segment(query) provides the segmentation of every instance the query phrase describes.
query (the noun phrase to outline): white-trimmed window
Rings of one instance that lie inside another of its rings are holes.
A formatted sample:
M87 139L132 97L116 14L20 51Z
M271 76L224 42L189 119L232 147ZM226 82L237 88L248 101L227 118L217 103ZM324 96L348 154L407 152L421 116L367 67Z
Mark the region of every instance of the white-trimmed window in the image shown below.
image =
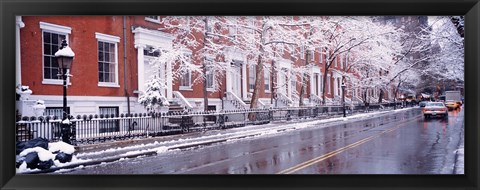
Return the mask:
M315 60L315 50L309 50L309 58L311 63L313 63Z
M348 61L350 53L346 53L345 57L344 58L344 68L347 69L348 69L348 63L349 59Z
M42 42L43 46L42 51L43 58L42 62L43 68L43 79L42 84L59 84L59 85L63 84L62 77L58 76L59 72L59 67L54 55L58 50L61 46L62 41L65 40L69 42L68 36L71 32L71 28L69 27L53 24L42 22L40 22L40 29L42 29Z
M181 74L180 86L180 90L190 90L192 89L191 82L191 71L183 71L182 76Z
M147 16L146 15L145 20L148 21L156 23L160 23L160 16Z
M290 88L291 86L292 93L295 92L296 92L296 79L297 77L293 71L291 73L291 78L290 76L291 83Z
M248 83L249 81L249 91L252 92L253 92L255 88L256 72L256 66L254 65L250 65L249 68L248 79L249 77Z
M180 85L180 90L191 90L192 88L192 83L191 70L183 70L181 74ZM185 56L189 63L191 63L192 56L191 55L186 53ZM187 63L182 63L185 64L189 64Z
M325 49L325 62L327 63L328 62L330 57L329 52L329 51L326 47Z
M210 58L208 58L204 61L206 61L206 81L207 91L213 91L215 87L215 80L214 71L215 73L212 63L213 60Z
M323 64L324 59L322 58L324 57L323 52L323 47L322 47L320 48L319 49L319 64Z
M319 78L319 88L318 92L319 90L319 94L320 96L323 91L323 85L324 85L323 81L323 77L320 73Z
M98 65L98 82L99 80L98 86L109 87L119 87L118 80L118 49L117 44L120 40L120 38L116 36L106 35L108 34L95 33L97 41Z
M265 67L264 70L264 82L265 92L269 93L270 91L270 71L269 67Z
M118 132L120 131L120 125L119 120L100 120L99 123L99 133ZM119 107L113 106L111 107L99 107L99 114L104 116L105 117L108 115L109 118L116 117L118 117L119 111Z
M238 31L237 27L238 23L237 17L233 17L232 19L232 23L229 27L229 36L234 39L236 39L236 38Z
M300 47L300 55L301 59L305 59L305 47L306 46L302 45Z
M327 76L327 90L328 94L331 94L331 76L329 73Z

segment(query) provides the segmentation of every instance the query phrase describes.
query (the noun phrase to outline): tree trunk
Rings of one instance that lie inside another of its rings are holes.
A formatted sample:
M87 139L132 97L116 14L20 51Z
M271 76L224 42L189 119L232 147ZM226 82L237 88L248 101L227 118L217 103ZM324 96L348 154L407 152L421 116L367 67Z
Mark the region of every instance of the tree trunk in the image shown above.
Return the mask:
M275 82L273 81L276 81L277 77L276 75L277 75L275 67L275 63L276 62L272 61L271 70L271 78L270 82L271 94L271 105L274 105L274 101L276 96L276 91L277 93L276 89L278 88L274 87ZM276 108L276 105L275 106Z
M257 107L259 96L259 88L263 78L263 64L261 55L259 55L256 67L256 72L255 87L252 95L250 109L256 109ZM254 121L256 118L256 114L252 112L248 114L248 117L250 121Z
M379 89L380 92L379 97L378 103L382 103L382 98L383 100L384 93L382 89Z
M322 105L325 105L326 100L325 96L326 98L326 88L327 80L330 80L328 79L327 78L328 69L326 68L325 67L325 72L323 76L322 94Z
M263 66L262 57L260 54L258 57L256 68L256 72L255 87L252 95L250 108L252 109L257 108L258 101L259 97L259 88L263 78Z

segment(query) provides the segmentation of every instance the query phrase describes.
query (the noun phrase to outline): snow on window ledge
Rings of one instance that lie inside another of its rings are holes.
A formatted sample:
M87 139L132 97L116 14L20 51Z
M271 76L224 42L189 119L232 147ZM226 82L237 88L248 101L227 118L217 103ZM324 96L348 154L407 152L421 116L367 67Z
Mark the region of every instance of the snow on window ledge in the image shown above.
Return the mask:
M147 17L145 17L145 20L151 22L157 23L160 24L160 20L159 19L155 19Z
M63 85L63 80L49 79L43 79L42 82L42 84L51 85ZM68 86L70 86L73 84L70 82L69 81Z
M207 88L207 91L214 92L216 90L213 88Z
M119 88L120 86L119 84L113 83L107 83L99 82L98 85L100 87L106 87Z
M193 91L192 87L190 86L181 86L180 85L179 90L186 91Z

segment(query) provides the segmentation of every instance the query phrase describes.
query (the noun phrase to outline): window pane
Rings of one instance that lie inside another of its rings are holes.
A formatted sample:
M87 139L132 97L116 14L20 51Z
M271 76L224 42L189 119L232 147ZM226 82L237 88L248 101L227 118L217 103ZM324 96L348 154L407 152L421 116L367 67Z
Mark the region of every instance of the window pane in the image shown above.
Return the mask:
M48 56L44 56L44 67L50 67L51 65L50 59L52 59Z
M45 32L43 32L44 42L45 43L51 43L51 33Z
M58 34L52 34L52 44L59 44L58 38Z
M103 72L99 72L99 82L106 82L104 80L104 76Z
M110 54L107 52L105 52L104 59L103 61L108 62L110 62Z
M103 63L99 62L98 65L98 71L103 71Z
M111 75L107 72L105 72L104 75L104 81L102 82L110 82L108 80L110 76Z
M115 62L115 56L114 52L111 52L110 55L110 60L109 58L110 62Z
M109 43L110 47L109 50L111 51L108 51L112 54L114 54L115 50L115 44L111 43Z
M57 68L59 67L58 63L57 58L53 57L50 57L51 62L51 66Z
M98 51L101 52L103 51L103 42L98 42Z
M51 79L51 75L50 70L49 68L44 68L44 78L47 79Z
M105 43L104 47L104 51L107 52L111 51L110 50L109 46L110 47L108 44L109 43Z
M51 46L48 44L44 44L44 54L47 55L52 55L51 52Z
M52 79L61 79L61 77L56 75L59 74L59 69L57 68L52 68L51 71Z
M115 82L115 73L113 72L110 73L110 78L108 82Z
M53 56L58 50L58 46L57 45L53 45L51 46L52 52L51 50L52 54Z

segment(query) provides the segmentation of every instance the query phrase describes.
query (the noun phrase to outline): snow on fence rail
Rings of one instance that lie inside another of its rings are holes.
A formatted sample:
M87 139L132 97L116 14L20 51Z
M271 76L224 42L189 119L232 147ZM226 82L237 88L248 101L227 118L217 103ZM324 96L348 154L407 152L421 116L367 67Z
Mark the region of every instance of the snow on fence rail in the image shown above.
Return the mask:
M342 114L343 110L342 106L315 106L311 107L295 107L281 108L259 109L246 109L198 112L170 112L166 114L154 113L107 115L86 115L74 117L70 116L72 126L69 131L71 135L71 141L76 144L84 144L134 138L143 138L202 130L221 129L236 127L241 127L246 125L265 124L274 121L278 121L305 118L312 118ZM45 138L52 142L62 140L61 120L59 118L47 116L48 117L22 117L16 124L16 135L17 141L24 141L39 137ZM396 103L382 103L384 104L356 105L346 105L347 114L351 114L357 112L363 112L369 109L379 109L393 107Z

